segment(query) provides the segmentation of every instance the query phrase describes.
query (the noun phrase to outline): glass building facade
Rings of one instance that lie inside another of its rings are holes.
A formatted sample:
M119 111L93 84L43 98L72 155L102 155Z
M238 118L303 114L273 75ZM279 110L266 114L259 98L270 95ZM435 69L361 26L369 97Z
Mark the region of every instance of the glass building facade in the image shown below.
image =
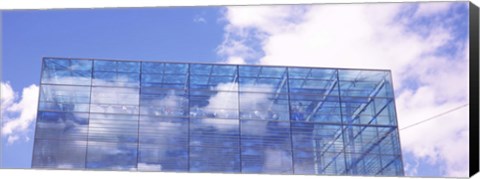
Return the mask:
M295 174L333 175L369 175L404 176L390 70L376 70L240 65L108 60L53 58L43 58L39 103L37 116L32 163L32 168L64 168L73 169L195 172Z

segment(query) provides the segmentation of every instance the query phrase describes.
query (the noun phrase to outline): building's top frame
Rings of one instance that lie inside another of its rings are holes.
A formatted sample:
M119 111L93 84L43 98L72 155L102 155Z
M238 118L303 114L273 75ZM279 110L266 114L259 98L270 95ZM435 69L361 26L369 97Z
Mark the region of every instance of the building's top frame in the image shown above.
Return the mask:
M142 62L163 63L184 64L193 64L214 65L223 65L228 66L226 65L235 66L248 66L269 67L281 67L302 68L314 68L318 69L343 70L353 70L374 71L380 71L387 72L391 73L391 69L381 69L359 68L348 68L336 67L332 67L302 66L289 66L273 65L269 65L247 64L233 64L215 63L193 62L185 61L181 62L177 61L171 61L149 60L134 60L116 59L94 58L80 58L58 57L51 57L47 56L42 58L42 62L45 59L61 59L82 60L95 60L112 61L133 62Z

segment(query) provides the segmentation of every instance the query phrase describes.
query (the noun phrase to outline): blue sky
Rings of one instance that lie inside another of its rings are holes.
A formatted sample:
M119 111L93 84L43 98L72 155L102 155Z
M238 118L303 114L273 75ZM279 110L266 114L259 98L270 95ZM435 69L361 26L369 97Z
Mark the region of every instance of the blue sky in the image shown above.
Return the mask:
M41 58L45 56L61 57L185 61L255 63L272 64L314 66L345 64L351 62L351 67L382 68L392 68L394 75L403 75L408 68L414 66L433 66L428 74L438 75L444 67L431 64L444 64L448 65L448 61L463 60L462 53L468 37L466 33L468 8L464 3L421 7L415 4L396 7L394 16L399 23L395 25L387 24L388 19L376 19L366 15L364 20L369 23L352 25L364 26L373 22L386 27L390 32L384 32L383 29L365 32L352 28L350 34L341 34L343 29L338 29L340 34L331 34L319 32L319 39L325 39L332 35L345 36L352 39L344 42L355 42L356 37L363 37L367 34L376 34L369 39L382 38L388 40L369 41L363 42L358 46L367 46L371 43L383 43L399 50L374 56L371 59L398 56L408 60L394 59L382 66L368 66L369 62L359 64L353 61L318 61L310 59L286 61L278 56L290 56L278 48L279 44L271 44L291 36L314 41L318 39L309 37L304 27L314 28L324 25L323 29L344 27L330 21L323 19L311 9L292 8L268 10L258 9L241 14L241 8L207 7L145 8L91 9L51 10L26 10L2 11L2 83L8 82L17 95L21 95L22 90L30 85L39 83ZM417 164L416 172L410 168L411 174L423 176L438 176L445 175L452 160L446 157L435 160L431 156L442 155L436 151L452 151L444 146L436 146L424 154L420 149L411 146L425 141L407 140L406 146L412 147L404 151L404 161L411 167ZM432 82L427 73L418 72L396 78L397 109L404 115L421 103L407 101L423 95L422 89L438 89L443 85ZM20 139L8 145L6 137L2 137L3 149L2 168L30 168L33 130L32 124L26 134L31 140ZM457 96L446 93L447 98L429 103L433 107L421 110L430 111L414 117L417 121L441 112L447 108L463 102L465 96ZM316 53L291 47L291 51L316 57ZM342 38L336 38L330 48L343 47ZM257 12L274 14L266 17L257 16ZM458 126L450 132L459 132L465 126ZM282 29L287 26L299 27L297 30ZM370 49L361 49L367 52L377 52ZM390 12L380 10L387 17ZM415 123L412 118L405 125ZM406 132L406 137L402 141L413 135ZM434 93L439 96L446 96L442 93ZM421 50L410 49L409 45ZM351 58L342 54L345 60ZM418 61L423 58L432 60ZM320 55L316 58L329 57ZM319 47L317 51L326 50ZM464 68L453 68L458 71ZM427 76L421 78L416 75Z
M3 55L2 81L8 81L14 91L21 92L23 88L33 84L39 84L41 60L43 56L64 57L122 59L160 60L177 61L199 61L212 62L218 60L215 49L221 42L223 37L223 22L218 19L221 13L219 7L198 8L190 7L183 7L179 8L141 8L107 9L47 10L30 10L2 11ZM3 140L4 147L3 154L3 167L22 168L30 166L32 142L16 142L7 146L7 141Z

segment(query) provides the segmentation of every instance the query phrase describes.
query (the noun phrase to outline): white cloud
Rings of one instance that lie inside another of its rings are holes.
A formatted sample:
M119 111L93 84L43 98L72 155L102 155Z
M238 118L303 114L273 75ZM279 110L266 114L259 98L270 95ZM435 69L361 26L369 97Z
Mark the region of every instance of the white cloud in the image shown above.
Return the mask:
M1 104L1 108L2 114L5 109L13 103L15 98L15 94L9 83L2 83L4 82L0 83L0 90L1 96L0 94Z
M426 3L420 3L417 10L415 14L416 17L421 17L430 16L447 11L451 6L453 4L449 2L428 2Z
M246 64L244 59L240 57L230 57L227 59L227 63L230 64Z
M453 20L465 20L452 15L445 19L431 21L431 24L412 23L420 17L432 17L444 13L458 3L442 3L409 4L403 3L318 5L307 7L296 6L258 7L253 8L241 7L228 7L224 14L228 24L225 28L224 42L218 47L218 55L225 57L225 61L232 61L231 58L243 58L245 63L253 63L296 66L306 66L391 69L393 75L399 124L400 128L412 124L468 102L468 42L454 42L454 33L450 27ZM433 164L442 162L446 164L441 175L456 176L467 176L468 170L468 144L468 113L457 111L439 118L400 132L403 152L412 152L419 161L427 161ZM445 45L454 46L458 50L451 56L442 56L437 53ZM418 164L409 164L407 173L416 173ZM410 30L412 24L421 31Z
M14 102L18 99L8 82L1 82L2 90L2 96L1 100L2 108L2 118L3 122L2 129L2 133L3 137L8 137L7 142L11 144L16 141L21 137L27 139L28 136L26 136L29 128L35 120L36 116L37 108L37 104L39 91L38 86L34 85L27 87L22 90L21 98L19 102Z
M12 135L8 136L7 140L7 144L12 144L19 139L19 136L15 135Z
M203 24L207 23L206 19L202 17L196 16L198 17L196 17L192 20L197 23L203 23Z

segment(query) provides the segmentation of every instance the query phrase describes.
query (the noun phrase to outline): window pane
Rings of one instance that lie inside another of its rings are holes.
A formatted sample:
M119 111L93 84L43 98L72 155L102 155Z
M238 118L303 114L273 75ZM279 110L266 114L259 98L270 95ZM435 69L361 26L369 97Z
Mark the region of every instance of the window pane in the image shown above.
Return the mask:
M240 172L240 160L239 137L239 120L217 119L192 119L190 125L190 171L203 172Z
M341 125L326 125L307 122L292 122L292 134L294 153L295 173L300 174L340 174L345 166L343 150L343 137L341 134Z
M35 138L49 139L56 140L86 140L88 127L88 113L76 113L44 112L39 112L37 116L37 120L35 134Z
M101 142L89 141L88 146L86 167L90 169L97 169L120 170L136 170L137 162L137 143L119 143Z
M89 141L117 142L137 142L138 136L138 115L129 115L107 114L90 114L89 129L89 138L88 136Z
M81 169L85 168L86 142L87 141L79 141L57 140L44 140L36 139L35 142L33 152L32 167L37 168L54 168L77 169Z
M103 87L93 87L92 90L92 103L99 104L118 104L133 105L137 105L138 107L139 101L139 89L135 88L123 88Z
M188 171L188 148L186 147L167 146L163 145L158 145L140 144L139 155L138 170L141 171Z
M152 62L142 62L142 72L143 74L148 73L155 73L159 74L163 73L164 69L164 63Z
M289 122L265 121L243 120L241 122L242 166L242 172L247 173L281 173L285 174L292 173L292 151L291 153L290 131Z
M41 90L41 101L46 102L66 103L73 104L73 103L82 104L89 103L90 101L90 87L78 86L72 86L50 85L42 85Z
M43 62L42 83L55 84L83 85L90 85L91 83L92 62L89 60L81 60L59 59L45 59Z

